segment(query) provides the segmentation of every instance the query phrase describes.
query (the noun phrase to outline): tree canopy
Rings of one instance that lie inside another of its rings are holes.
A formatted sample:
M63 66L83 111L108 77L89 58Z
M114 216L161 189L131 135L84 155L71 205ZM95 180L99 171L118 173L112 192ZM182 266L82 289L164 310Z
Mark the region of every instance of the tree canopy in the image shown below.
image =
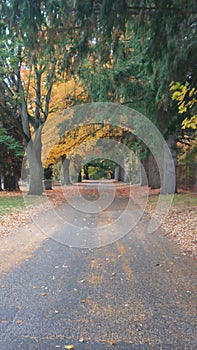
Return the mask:
M49 112L49 107L53 85L59 78L63 78L65 72L69 75L73 57L72 46L72 31L74 25L70 8L72 2L66 1L44 1L15 0L11 1L2 1L0 16L0 29L1 33L0 48L0 90L4 105L8 103L20 114L25 145L30 145L27 149L30 167L30 193L41 194L43 190L42 186L41 155L41 131L37 132L36 136L33 140L32 136L43 124L47 119Z
M183 138L182 121L185 128L190 129L196 123L195 116L190 114L196 103L196 70L197 52L196 47L197 9L195 0L172 0L138 0L40 0L36 1L24 0L2 0L0 15L0 93L2 104L12 110L12 116L19 116L25 146L29 145L27 151L30 167L30 193L42 194L42 154L41 129L50 114L54 115L59 108L66 108L71 105L87 101L114 102L127 105L143 113L155 123L167 140L173 134L175 144L177 138ZM175 100L179 99L178 112L176 103L172 100L169 86L172 81L180 83L173 95ZM68 80L72 81L71 86L75 93L67 93L65 85ZM131 143L135 142L123 132L121 137ZM185 118L179 117L180 110ZM55 91L59 92L58 98L56 97ZM74 147L70 137L70 141L70 146Z

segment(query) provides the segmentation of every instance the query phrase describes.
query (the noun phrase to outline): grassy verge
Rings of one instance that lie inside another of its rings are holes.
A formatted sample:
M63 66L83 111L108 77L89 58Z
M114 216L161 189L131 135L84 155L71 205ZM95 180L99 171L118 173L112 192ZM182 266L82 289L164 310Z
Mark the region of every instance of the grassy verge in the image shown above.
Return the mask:
M174 195L172 205L173 208L182 209L186 208L191 207L197 206L197 194L193 193L179 193ZM158 195L151 195L148 200L148 204L154 207L156 204L158 200ZM169 199L169 195L163 195L165 201L165 199L167 200Z
M0 199L0 216L2 216L9 213L13 212L20 211L23 209L25 209L25 206L22 194L17 196L1 196Z
M12 194L6 195L6 194L0 196L0 217L7 214L27 209L22 195L21 194L15 195L10 195ZM173 208L182 209L190 207L197 206L197 194L189 193L180 193L174 195L172 206ZM150 195L148 199L148 204L152 209L156 206L158 199L158 195ZM169 195L164 195L162 199L167 200L169 199ZM36 198L35 202L35 206L39 204L38 198ZM30 199L30 204L33 205L34 201L32 197ZM40 203L41 205L44 199L44 198L40 198ZM58 192L57 195L58 197Z

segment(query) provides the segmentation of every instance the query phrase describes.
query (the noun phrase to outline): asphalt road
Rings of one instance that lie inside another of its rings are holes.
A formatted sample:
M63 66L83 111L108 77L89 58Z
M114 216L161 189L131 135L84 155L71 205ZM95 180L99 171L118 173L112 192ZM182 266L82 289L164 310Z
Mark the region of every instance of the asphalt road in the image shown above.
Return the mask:
M87 227L91 224L95 227L105 220L111 221L112 225L104 229L105 233L116 228L115 241L106 245L91 248L69 247L60 242L70 235L70 226L63 223L59 226L52 221L50 213L45 214L36 222L48 223L48 231L51 224L51 231L58 232L58 242L46 236L41 245L34 250L32 255L28 258L21 259L18 265L14 265L1 276L0 283L0 350L32 350L69 349L68 345L73 345L74 349L84 350L113 349L166 349L197 349L196 304L196 293L197 277L194 259L181 254L178 247L164 237L161 233L157 232L150 234L146 233L146 217L142 218L135 228L122 237L123 223L116 224L115 219L122 205L126 211L123 203L118 202L104 213L92 214L85 213L77 218L69 211L70 222L75 219L79 228L84 219ZM134 216L140 214L134 205L127 213ZM59 214L66 210L66 204L59 208ZM28 228L27 224L23 229L23 236ZM128 216L124 219L129 220Z

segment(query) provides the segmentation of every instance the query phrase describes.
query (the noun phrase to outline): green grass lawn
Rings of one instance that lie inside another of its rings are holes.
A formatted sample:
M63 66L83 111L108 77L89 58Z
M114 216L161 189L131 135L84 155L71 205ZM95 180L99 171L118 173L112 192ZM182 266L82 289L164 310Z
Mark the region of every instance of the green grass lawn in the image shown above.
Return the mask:
M14 211L22 210L25 206L22 194L17 196L0 196L0 216L4 215Z
M173 204L175 207L179 207L183 208L186 207L197 206L197 194L190 194L178 193L180 194L175 194L173 202Z
M197 206L197 194L189 193L177 193L179 194L174 194L172 206L181 209L194 206ZM148 202L150 204L156 204L158 199L158 195L153 195L149 197ZM168 198L169 200L169 195L162 195L165 201L165 197L167 201Z

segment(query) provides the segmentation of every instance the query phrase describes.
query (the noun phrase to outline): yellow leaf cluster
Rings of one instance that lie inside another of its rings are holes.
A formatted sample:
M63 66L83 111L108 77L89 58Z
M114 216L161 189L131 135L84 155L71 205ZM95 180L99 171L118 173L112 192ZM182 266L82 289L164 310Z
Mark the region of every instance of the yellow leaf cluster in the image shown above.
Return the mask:
M65 78L64 80L60 78L53 82L52 92L51 94L49 106L49 117L54 115L58 112L62 111L69 107L73 105L82 103L87 102L88 96L85 88L77 76L69 79ZM37 68L40 72L40 99L38 102L36 93L37 85L36 74L35 67L27 64L23 64L21 71L21 77L23 84L25 95L27 102L27 110L29 114L34 118L34 110L39 103L40 113L44 118L44 113L47 93L52 79L47 72L41 65L37 65ZM49 69L50 72L50 66Z
M43 156L42 158L44 166L45 167L56 162L60 160L62 156L66 155L68 157L74 156L77 149L77 154L80 154L82 158L83 155L88 153L92 146L96 144L97 140L104 138L108 138L112 137L118 139L122 137L123 130L119 128L115 128L109 124L93 123L95 124L85 124L78 127L74 129L68 131L60 138L58 128L55 126L58 125L56 117L54 120L55 124L53 127L52 118L48 124L48 128L44 128L43 133ZM70 113L72 119L72 109ZM49 132L53 129L53 133Z
M182 123L182 125L183 129L190 128L196 130L197 128L197 115L195 115L190 118L191 119L185 118L184 121Z
M173 100L177 101L178 111L179 114L183 114L188 112L189 110L192 111L197 102L197 91L194 87L190 87L189 83L187 81L184 85L178 82L171 82L170 87L170 91L173 91L172 97L172 101ZM183 129L188 128L197 129L197 115L195 114L190 118L185 118L182 124Z
M66 81L60 81L55 83L53 87L50 104L50 115L52 116L56 114L58 112L64 110L69 107L74 105L75 104L79 104L87 102L88 97L85 88L82 83L81 83L77 77L76 77Z

